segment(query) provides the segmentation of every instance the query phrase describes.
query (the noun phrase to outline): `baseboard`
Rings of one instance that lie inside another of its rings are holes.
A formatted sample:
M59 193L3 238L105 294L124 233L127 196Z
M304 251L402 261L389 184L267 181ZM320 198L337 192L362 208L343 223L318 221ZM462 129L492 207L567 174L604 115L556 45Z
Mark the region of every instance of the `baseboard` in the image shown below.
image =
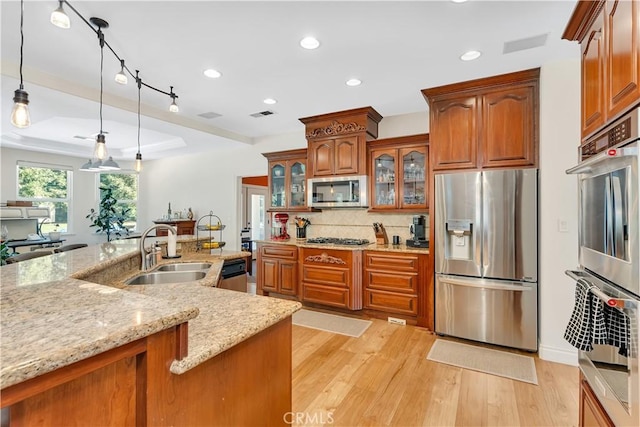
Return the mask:
M567 349L548 346L540 345L539 348L538 354L541 359L548 361L560 363L574 366L578 366L578 353L577 349Z

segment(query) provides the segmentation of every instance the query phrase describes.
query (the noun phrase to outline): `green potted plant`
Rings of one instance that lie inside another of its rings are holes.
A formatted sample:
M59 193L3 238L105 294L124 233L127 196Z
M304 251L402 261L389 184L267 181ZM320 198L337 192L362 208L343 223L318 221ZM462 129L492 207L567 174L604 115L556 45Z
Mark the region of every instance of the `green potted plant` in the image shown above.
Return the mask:
M107 234L107 241L111 241L111 236L114 235L119 237L123 235L129 235L129 230L125 227L124 222L129 214L130 209L123 206L117 207L118 201L113 195L113 190L108 187L100 187L101 197L99 210L92 209L86 217L92 221L91 227L96 227L96 232Z

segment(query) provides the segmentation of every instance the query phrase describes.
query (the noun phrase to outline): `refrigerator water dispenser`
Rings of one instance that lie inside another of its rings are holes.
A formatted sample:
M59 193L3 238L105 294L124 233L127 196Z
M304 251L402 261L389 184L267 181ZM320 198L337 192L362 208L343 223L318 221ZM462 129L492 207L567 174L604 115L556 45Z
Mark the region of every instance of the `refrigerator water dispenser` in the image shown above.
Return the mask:
M471 220L448 220L446 223L447 238L445 244L445 257L449 259L473 260L473 255L472 240L473 224Z

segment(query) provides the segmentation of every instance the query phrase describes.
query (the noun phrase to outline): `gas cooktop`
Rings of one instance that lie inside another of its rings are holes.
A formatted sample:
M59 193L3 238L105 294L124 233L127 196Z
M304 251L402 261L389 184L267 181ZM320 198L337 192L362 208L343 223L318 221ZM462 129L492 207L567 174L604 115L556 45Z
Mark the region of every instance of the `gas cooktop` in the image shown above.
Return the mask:
M364 239L340 238L324 237L318 237L314 238L308 238L305 243L322 244L347 245L354 246L367 245L370 243L368 240Z

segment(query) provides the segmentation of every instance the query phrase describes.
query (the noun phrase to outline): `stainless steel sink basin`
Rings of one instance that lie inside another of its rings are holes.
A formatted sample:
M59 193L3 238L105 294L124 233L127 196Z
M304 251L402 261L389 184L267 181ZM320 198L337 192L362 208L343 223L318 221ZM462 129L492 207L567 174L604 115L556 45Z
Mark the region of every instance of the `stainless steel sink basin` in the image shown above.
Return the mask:
M204 262L194 262L190 263L181 263L167 264L160 267L155 271L192 271L205 270L210 268L212 264Z
M201 279L206 276L206 271L158 271L142 274L135 277L126 282L127 285L136 285L159 284L177 283L193 281Z

